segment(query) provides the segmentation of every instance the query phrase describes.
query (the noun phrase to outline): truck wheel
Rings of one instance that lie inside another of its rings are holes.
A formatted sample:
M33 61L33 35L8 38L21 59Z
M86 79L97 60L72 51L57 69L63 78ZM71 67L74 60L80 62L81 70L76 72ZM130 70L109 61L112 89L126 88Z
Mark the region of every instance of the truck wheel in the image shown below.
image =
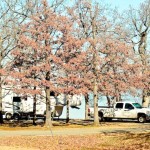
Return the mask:
M6 119L9 120L12 118L12 114L11 113L7 113L6 115Z
M146 117L143 115L138 117L138 121L139 123L143 123L146 122Z
M18 121L20 118L19 114L14 114L13 117L13 119Z

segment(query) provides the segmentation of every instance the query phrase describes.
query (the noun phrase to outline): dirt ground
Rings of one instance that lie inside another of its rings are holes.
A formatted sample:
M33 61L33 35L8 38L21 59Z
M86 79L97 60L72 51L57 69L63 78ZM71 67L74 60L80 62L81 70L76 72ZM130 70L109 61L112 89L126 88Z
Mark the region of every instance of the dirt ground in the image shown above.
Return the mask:
M55 121L54 125L56 125L51 129L55 132L63 130L63 135L59 134L55 136L56 135L36 135L36 136L31 133L30 137L29 135L11 136L0 136L0 150L131 150L149 150L150 148L150 123L142 124L137 123L133 122L121 122L101 123L98 127L94 127L91 125L72 124L68 125L58 125ZM47 128L39 126L33 127L35 126L23 127L18 127L0 126L0 133L5 131L9 131L11 132L16 131L25 132L29 131L33 132L44 131L48 130ZM76 134L64 134L68 132L73 131L74 130L81 131L81 133L80 132ZM83 131L91 131L87 135L86 132L82 132ZM96 132L93 131L98 131Z

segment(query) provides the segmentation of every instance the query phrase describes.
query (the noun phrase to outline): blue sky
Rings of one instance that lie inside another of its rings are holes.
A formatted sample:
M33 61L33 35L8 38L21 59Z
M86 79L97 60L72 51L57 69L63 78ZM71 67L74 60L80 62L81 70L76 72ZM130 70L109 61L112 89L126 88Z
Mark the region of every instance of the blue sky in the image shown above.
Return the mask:
M88 0L90 1L94 1L101 2L101 3L110 5L114 8L117 7L120 12L128 9L130 5L131 6L134 8L139 8L137 7L141 4L139 3L142 3L146 0ZM65 0L65 3L68 5L72 4L72 2L73 4L75 0Z
M119 11L123 11L128 9L130 5L131 6L134 8L138 8L139 4L144 2L146 0L88 0L90 1L94 1L101 2L101 3L110 5L114 8L115 7L117 7ZM68 6L69 5L75 2L75 0L65 0L65 2Z
M120 11L127 10L128 9L130 5L135 8L138 8L139 4L145 1L143 0L102 0L102 2L104 2L113 6L113 7L117 7Z

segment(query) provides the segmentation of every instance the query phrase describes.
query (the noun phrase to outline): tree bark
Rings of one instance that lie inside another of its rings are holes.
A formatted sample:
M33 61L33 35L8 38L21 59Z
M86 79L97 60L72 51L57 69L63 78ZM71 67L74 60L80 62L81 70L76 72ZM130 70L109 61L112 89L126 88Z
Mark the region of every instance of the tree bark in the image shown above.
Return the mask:
M139 48L138 48L142 63L143 67L143 72L141 73L145 74L146 71L147 73L147 65L146 52L145 51L147 47L147 31L143 32L142 31L140 38ZM149 97L150 91L146 89L144 89L143 92L142 106L145 107L149 107L150 103L150 95Z
M2 105L2 76L0 72L0 124L3 124L4 123L3 120ZM2 69L2 64L1 66L2 60L2 51L0 54L0 69ZM0 40L0 50L2 47L2 43Z
M51 105L50 92L50 87L47 86L46 89L45 94L46 92L46 117L45 126L48 127L52 127L52 123L51 112ZM49 81L50 81L50 72L47 72L46 76L46 80Z
M67 95L66 98L66 105L67 103L66 108L66 123L69 123L69 95Z
M4 123L3 120L2 105L2 91L1 82L0 84L0 124L3 124ZM1 80L1 76L0 78Z
M87 93L85 96L85 119L89 119L88 113L89 103L89 95Z
M33 101L33 125L36 125L36 106L37 98L35 93ZM34 90L36 90L36 87L34 87Z
M92 32L93 42L91 46L93 47L91 47L93 51L93 66L94 82L94 87L93 91L94 97L94 125L97 126L99 125L99 121L98 110L98 84L97 77L98 67L97 56L98 58L97 54L98 55L97 51L95 51L96 43L95 44L96 36L96 30L95 32L96 28L96 24L95 26L96 21L94 17L92 17L92 12L90 12L91 19L92 18L93 18L91 23L92 27Z
M150 105L150 95L149 91L148 91L144 89L143 92L143 98L142 103L142 107L149 107Z
M97 126L99 125L99 121L98 110L98 88L97 81L98 80L94 79L94 88L93 92L94 96L94 125Z
M45 126L48 127L52 127L52 123L51 114L51 107L50 94L50 88L47 87L46 90L46 117Z
M106 95L108 107L112 106L111 105L111 100L109 96L110 95Z

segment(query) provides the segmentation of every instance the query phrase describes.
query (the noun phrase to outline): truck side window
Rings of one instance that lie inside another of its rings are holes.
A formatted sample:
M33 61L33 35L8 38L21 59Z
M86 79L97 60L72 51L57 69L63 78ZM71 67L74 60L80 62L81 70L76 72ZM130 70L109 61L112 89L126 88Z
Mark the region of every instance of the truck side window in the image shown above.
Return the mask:
M116 108L122 109L123 107L123 103L117 103L116 106Z
M131 104L127 103L125 105L125 109L134 109L134 108Z

